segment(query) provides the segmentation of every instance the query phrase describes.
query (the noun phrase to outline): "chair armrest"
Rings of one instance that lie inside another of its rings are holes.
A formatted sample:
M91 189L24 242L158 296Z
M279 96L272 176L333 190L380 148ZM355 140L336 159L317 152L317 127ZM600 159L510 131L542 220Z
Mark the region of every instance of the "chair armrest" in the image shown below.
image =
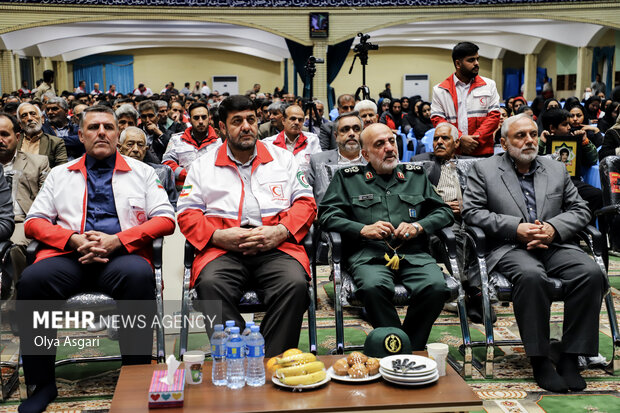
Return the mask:
M160 268L162 267L163 245L163 237L159 237L155 239L154 239L152 243L153 253L153 266L156 268Z
M595 211L594 214L595 216L616 215L620 215L620 204L615 204L617 205L609 205Z
M13 244L10 240L7 240L0 242L0 259L2 259L8 251L13 245Z
M26 252L27 264L30 265L34 263L36 256L37 251L41 249L43 245L40 241L36 240L32 240L28 246L27 247Z
M602 255L605 248L605 241L603 236L598 229L591 225L587 225L585 228L578 232L578 236L591 247L593 254L598 255Z
M484 233L481 228L474 226L466 226L465 228L468 236L473 242L475 251L478 257L484 258L486 249L486 237Z
M314 223L309 229L307 234L302 241L302 244L305 250L308 257L312 260L314 256L315 234L315 232Z
M194 253L195 249L193 245L188 241L186 239L185 243L184 254L184 264L185 268L191 268L194 260Z
M451 227L445 227L440 230L433 235L438 237L442 243L446 246L450 258L456 258L456 238L454 233Z
M331 255L332 261L336 263L340 263L342 258L342 241L340 233L334 232L323 232L325 235L329 246L331 251Z

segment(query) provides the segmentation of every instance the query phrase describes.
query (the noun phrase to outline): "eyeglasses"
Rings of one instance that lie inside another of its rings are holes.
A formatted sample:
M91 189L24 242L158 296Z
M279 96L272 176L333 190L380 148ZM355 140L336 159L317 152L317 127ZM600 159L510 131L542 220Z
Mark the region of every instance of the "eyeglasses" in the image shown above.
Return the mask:
M201 120L199 119L206 120L208 119L208 115L196 115L192 116L192 119L196 121Z
M342 134L347 133L352 130L357 133L359 133L361 130L361 126L357 125L347 125L338 129L338 132Z
M144 113L139 115L141 119L152 118L156 117L157 116L153 113Z
M353 111L354 109L354 105L344 105L346 106L341 106L342 109L346 111Z

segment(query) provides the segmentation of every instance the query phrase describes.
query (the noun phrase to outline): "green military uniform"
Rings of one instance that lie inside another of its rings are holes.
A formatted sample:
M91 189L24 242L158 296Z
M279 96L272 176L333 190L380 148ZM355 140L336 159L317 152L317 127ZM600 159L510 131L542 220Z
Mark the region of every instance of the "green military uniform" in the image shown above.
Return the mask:
M443 201L429 181L421 166L411 165L398 165L389 176L380 176L369 163L365 166L354 166L338 170L328 188L319 208L319 220L322 230L341 232L348 268L358 288L356 293L364 303L373 327L401 327L400 320L392 303L394 292L394 280L401 282L412 296L402 329L409 335L414 350L423 350L432 326L443 307L448 291L443 275L436 262L427 252L428 246L427 235L453 223L452 211ZM372 240L361 237L360 232L365 225L373 224L379 221L388 221L396 228L403 222L411 223L418 222L424 230L423 234L410 240L387 239L401 257L399 270L393 270L385 266L386 262L384 257L386 253L391 257L394 253L383 240Z

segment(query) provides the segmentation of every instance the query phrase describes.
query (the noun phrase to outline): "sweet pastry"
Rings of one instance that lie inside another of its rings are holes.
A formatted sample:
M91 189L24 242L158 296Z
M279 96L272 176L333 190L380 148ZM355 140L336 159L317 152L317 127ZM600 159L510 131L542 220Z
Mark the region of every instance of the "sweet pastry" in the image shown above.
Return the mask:
M380 364L378 359L374 358L368 358L365 364L365 365L368 370L369 375L376 375L379 371Z
M355 363L348 371L348 373L351 378L363 378L368 376L368 370L364 364L360 363Z
M367 356L360 352L352 352L347 358L347 360L350 366L352 366L357 363L361 363L361 364L365 363L368 358Z
M345 376L348 374L349 366L348 362L346 358L344 358L337 360L332 366L335 373L336 374L340 376Z

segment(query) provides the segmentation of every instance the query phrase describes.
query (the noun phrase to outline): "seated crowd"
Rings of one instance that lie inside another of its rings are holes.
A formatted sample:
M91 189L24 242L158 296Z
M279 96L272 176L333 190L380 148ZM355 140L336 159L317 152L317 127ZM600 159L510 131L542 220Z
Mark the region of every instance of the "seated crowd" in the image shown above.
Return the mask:
M581 391L587 386L577 370L577 355L597 355L599 310L608 285L603 272L572 242L575 234L593 220L593 212L602 206L601 190L583 182L579 172L570 177L565 164L575 157L553 159L545 144L555 136L576 136L582 166L592 166L605 156L620 155L619 103L590 96L586 101L537 98L530 108L523 97L511 98L501 107L494 81L479 75L478 48L470 43L458 43L452 53L455 71L433 89L432 103L417 97L394 99L388 84L378 100L359 100L352 94L339 95L333 119L325 119L323 102L313 100L317 111L308 111L308 102L287 92L262 93L258 83L244 95L222 95L209 89L206 82L186 83L179 92L171 81L158 95L141 82L131 94L119 94L113 85L104 93L96 83L89 94L84 81L72 92L54 93L52 72L48 70L34 92L25 83L19 91L2 97L0 119L0 239L13 241L10 272L15 284L12 294L18 312L33 300L62 300L82 291L102 291L117 300L154 300L150 245L155 238L173 233L176 221L185 237L197 250L190 281L200 300L222 302L218 321L230 320L245 325L237 307L244 286L253 283L267 309L261 325L268 358L296 346L308 300L310 263L301 243L315 221L322 230L341 232L346 249L346 267L352 275L372 327L401 327L410 338L413 350L424 350L431 329L449 294L438 262L442 255L429 236L450 226L462 246L464 224L482 227L493 246L486 257L488 269L499 269L514 285L514 310L521 337L539 386L554 392ZM19 325L25 380L35 389L19 411L40 412L57 396L54 374L54 350L39 354L31 342L36 333L28 322ZM566 292L564 325L559 362L551 362L549 334L550 300L547 292L551 277L563 280ZM458 249L459 265L470 319L481 322L481 277L462 247ZM153 335L142 329L120 330L123 364L149 363ZM402 324L392 302L395 282L402 283L412 297ZM33 265L26 267L25 248L32 239L43 242ZM329 184L321 184L325 165L341 166ZM461 160L478 158L467 177L454 165ZM432 151L424 151L427 137L432 137ZM132 314L133 308L118 308L121 313ZM146 306L152 318L155 306Z

